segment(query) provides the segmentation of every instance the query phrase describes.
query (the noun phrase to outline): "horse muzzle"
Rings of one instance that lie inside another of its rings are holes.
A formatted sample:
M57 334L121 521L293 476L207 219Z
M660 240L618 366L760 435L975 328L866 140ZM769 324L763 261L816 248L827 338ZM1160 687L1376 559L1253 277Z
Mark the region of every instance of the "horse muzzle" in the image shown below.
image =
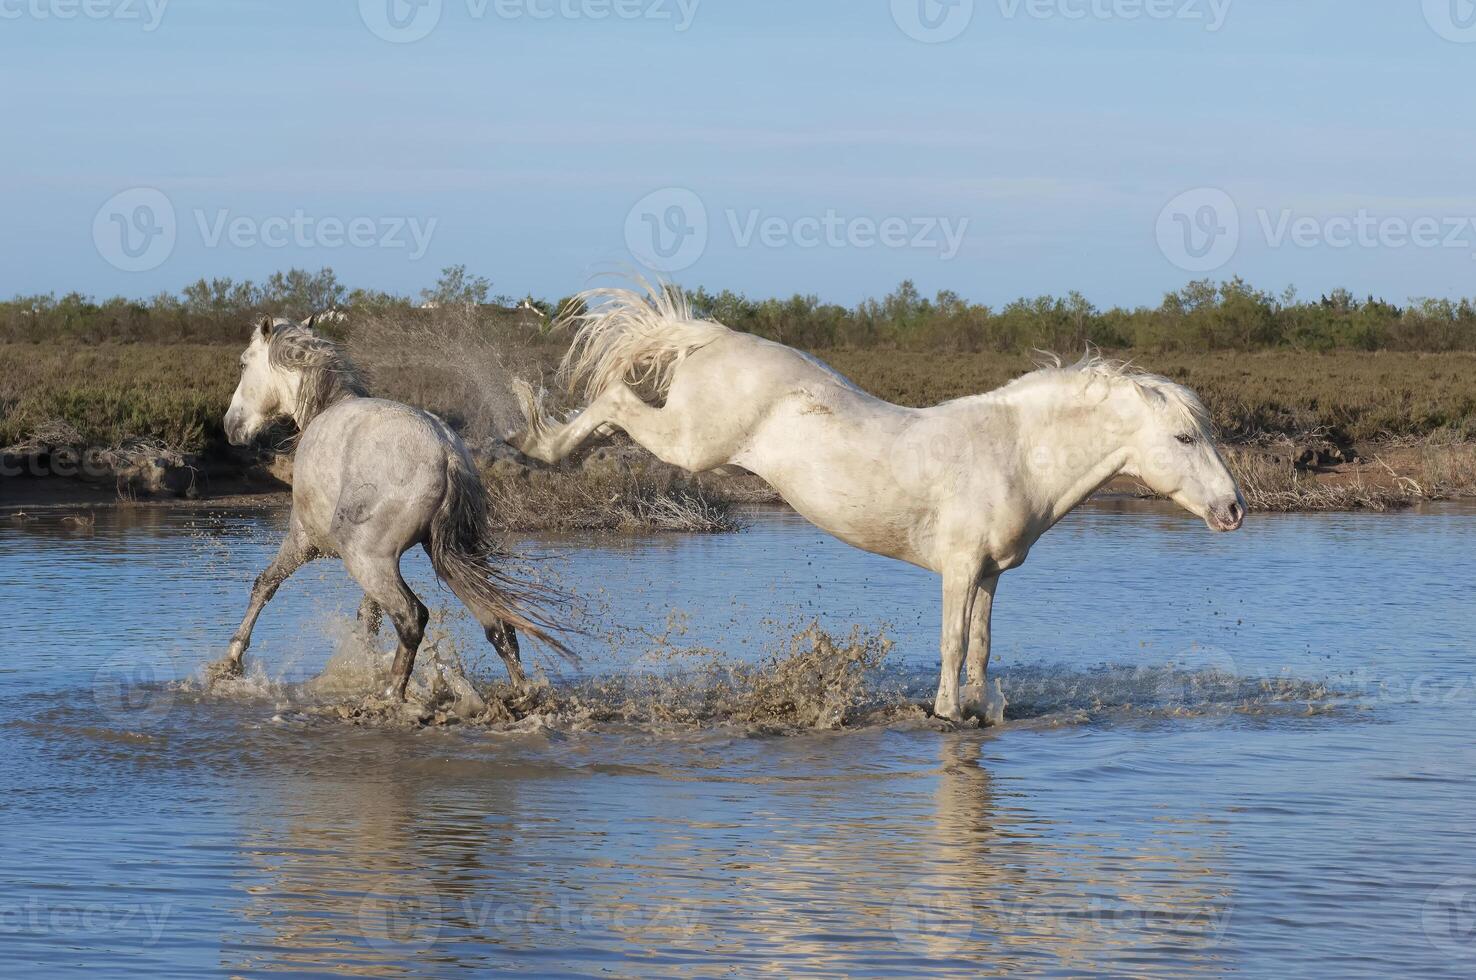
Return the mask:
M1237 499L1224 505L1212 508L1206 520L1207 525L1214 531L1224 533L1232 532L1240 529L1243 525L1246 513L1243 503Z
M229 443L234 446L248 446L255 437L255 433L250 431L240 418L232 413L227 413L224 420L224 431Z

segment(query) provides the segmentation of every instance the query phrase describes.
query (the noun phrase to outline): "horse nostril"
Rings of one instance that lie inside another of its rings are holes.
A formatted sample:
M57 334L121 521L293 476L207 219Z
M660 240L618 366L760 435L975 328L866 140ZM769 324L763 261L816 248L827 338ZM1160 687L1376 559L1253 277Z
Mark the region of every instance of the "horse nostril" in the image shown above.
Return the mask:
M1242 521L1244 516L1244 508L1238 502L1231 504L1228 511L1231 523L1238 523Z

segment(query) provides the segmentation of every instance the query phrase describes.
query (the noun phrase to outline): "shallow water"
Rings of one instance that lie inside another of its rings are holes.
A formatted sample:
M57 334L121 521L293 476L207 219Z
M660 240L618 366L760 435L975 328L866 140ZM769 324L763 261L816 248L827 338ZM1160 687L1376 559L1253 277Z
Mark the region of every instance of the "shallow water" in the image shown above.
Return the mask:
M895 707L841 730L774 733L741 724L537 719L506 730L361 728L305 713L299 681L320 673L344 636L358 596L333 562L304 569L269 608L256 635L254 696L223 697L175 683L224 651L252 578L272 552L283 514L137 509L100 512L94 529L62 525L60 514L0 524L0 593L6 602L0 734L6 843L0 855L0 953L8 975L480 975L496 968L536 975L1084 975L1466 976L1476 967L1476 801L1471 583L1476 583L1476 510L1448 507L1407 514L1257 517L1240 535L1216 536L1163 507L1123 503L1084 508L1041 542L1027 566L1006 576L997 607L995 663L1012 704L1006 725L987 731L938 731L916 710ZM585 638L585 676L670 670L655 637L686 621L669 642L756 660L814 618L834 634L885 629L896 645L874 685L924 698L936 667L937 585L928 575L845 548L791 516L762 511L742 536L530 541L564 584L592 598L589 622L627 627L611 639ZM419 560L409 566L429 605L444 601ZM456 646L480 650L464 623L450 624ZM550 663L561 688L580 679Z

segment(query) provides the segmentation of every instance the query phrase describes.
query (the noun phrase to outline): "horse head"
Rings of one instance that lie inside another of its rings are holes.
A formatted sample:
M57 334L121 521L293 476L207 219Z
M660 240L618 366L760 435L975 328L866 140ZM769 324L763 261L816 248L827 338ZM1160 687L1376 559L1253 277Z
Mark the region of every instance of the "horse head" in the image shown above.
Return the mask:
M1125 473L1142 481L1150 489L1203 520L1215 532L1232 532L1242 527L1247 505L1218 448L1208 413L1192 390L1157 375L1132 373L1118 367L1116 377L1134 393L1135 409L1127 414L1131 424L1123 426L1126 455Z

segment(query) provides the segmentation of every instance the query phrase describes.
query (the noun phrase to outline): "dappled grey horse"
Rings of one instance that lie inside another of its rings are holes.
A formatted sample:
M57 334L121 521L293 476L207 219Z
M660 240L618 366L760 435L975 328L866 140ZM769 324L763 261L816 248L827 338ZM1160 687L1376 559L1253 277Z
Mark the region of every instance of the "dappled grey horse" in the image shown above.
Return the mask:
M338 345L312 331L312 319L301 325L270 317L261 321L241 359L241 378L224 421L230 443L246 446L275 420L290 416L300 429L293 469L293 504L287 535L273 563L254 583L248 610L217 672L238 675L258 616L283 582L302 565L320 556L339 556L366 595L358 617L372 635L387 612L400 638L388 694L403 700L428 618L427 608L404 582L399 565L404 553L417 544L425 547L437 575L474 615L503 660L514 685L525 686L516 631L520 630L562 652L567 650L553 634L561 627L540 606L557 598L553 590L515 579L496 568L501 557L488 521L488 496L464 443L442 420L424 411L394 402L368 397L363 382Z
M566 425L545 417L531 388L519 387L530 428L512 441L527 455L549 462L561 460L593 436L617 427L665 462L696 473L732 464L761 476L810 521L856 547L932 570L942 576L941 675L934 707L938 715L959 721L966 712L998 724L1005 706L998 685L986 691L992 605L1000 574L1023 564L1035 540L1119 473L1135 477L1221 532L1238 529L1244 517L1244 502L1218 451L1206 411L1193 392L1169 380L1092 356L1073 366L1048 366L997 390L921 410L894 405L865 393L822 362L800 351L693 316L680 291L660 285L644 294L624 289L592 290L578 298L574 338L561 372L572 388L581 387L589 407ZM959 679L967 653L967 687L960 702Z

